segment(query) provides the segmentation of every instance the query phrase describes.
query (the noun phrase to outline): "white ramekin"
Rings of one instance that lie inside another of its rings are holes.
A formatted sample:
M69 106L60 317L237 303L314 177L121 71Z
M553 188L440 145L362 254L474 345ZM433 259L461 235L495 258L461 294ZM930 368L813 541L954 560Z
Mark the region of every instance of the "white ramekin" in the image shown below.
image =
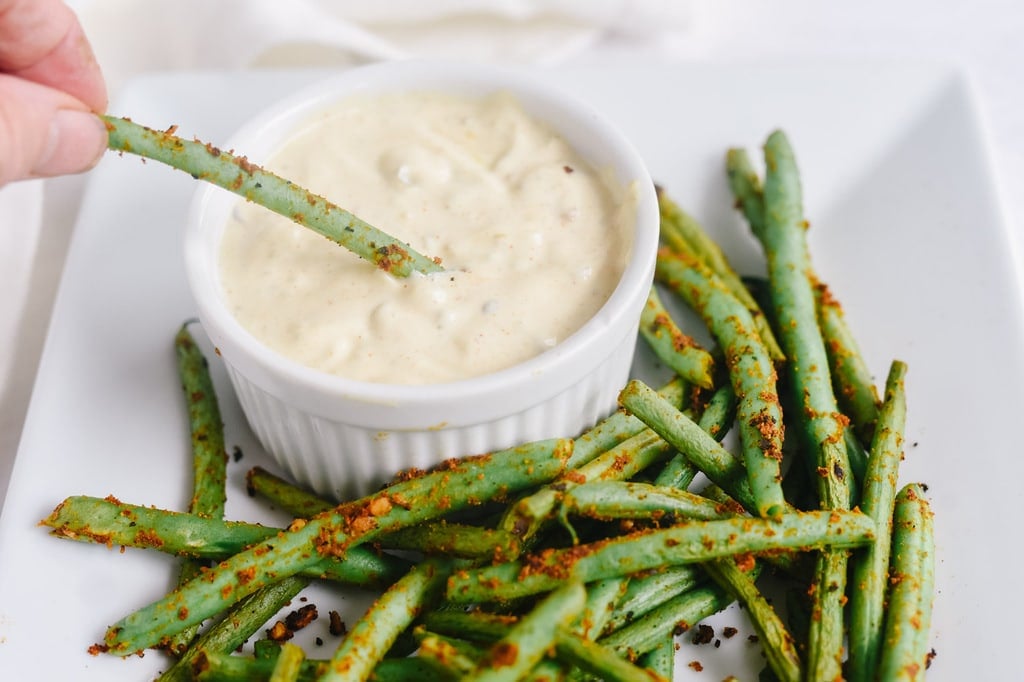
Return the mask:
M637 182L636 231L628 263L621 280L607 302L582 328L553 348L512 368L472 379L422 386L376 384L344 379L303 366L267 348L236 321L226 306L218 276L218 250L227 217L241 199L211 185L199 189L189 213L185 243L186 271L201 321L223 360L249 424L262 444L289 475L323 494L341 499L370 492L401 469L430 467L445 458L491 451L542 438L575 436L614 409L618 392L628 379L640 314L652 281L658 234L658 212L653 183L638 153L616 128L588 107L522 73L474 65L416 61L382 63L348 71L287 98L249 122L225 145L258 163L269 157L284 139L315 111L354 93L427 89L479 95L499 90L513 93L530 114L548 123L597 168L612 168L620 182Z

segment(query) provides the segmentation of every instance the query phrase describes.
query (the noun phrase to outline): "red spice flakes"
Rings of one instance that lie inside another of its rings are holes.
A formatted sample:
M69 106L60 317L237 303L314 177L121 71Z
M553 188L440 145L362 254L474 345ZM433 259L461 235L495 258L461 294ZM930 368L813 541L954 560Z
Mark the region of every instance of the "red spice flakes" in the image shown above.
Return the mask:
M930 668L932 662L937 655L937 651L933 648L926 654L925 665L926 669Z
M695 660L688 663L688 667L697 672L702 672L703 668L702 664L698 661Z
M95 656L109 651L109 646L105 644L97 643L90 646L87 651L90 655Z
M256 566L251 566L236 572L237 579L240 585L245 585L252 581L255 577L256 571Z
M152 530L141 529L136 533L135 540L139 545L157 548L161 547L164 543L159 534Z
M490 663L495 667L507 667L515 664L518 658L518 646L514 643L500 642L491 649L488 658Z
M177 616L178 619L183 621L187 619L189 614L189 609L185 606L183 606L178 609Z

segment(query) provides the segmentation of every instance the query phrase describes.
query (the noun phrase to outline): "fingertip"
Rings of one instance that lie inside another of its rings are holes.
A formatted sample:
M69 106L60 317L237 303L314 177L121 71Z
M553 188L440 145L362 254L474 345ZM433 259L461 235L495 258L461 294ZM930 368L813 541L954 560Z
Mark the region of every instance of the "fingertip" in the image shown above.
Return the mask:
M30 171L31 175L37 177L46 177L83 172L95 166L106 148L108 131L102 120L91 112L72 109L57 109L50 120L45 147Z

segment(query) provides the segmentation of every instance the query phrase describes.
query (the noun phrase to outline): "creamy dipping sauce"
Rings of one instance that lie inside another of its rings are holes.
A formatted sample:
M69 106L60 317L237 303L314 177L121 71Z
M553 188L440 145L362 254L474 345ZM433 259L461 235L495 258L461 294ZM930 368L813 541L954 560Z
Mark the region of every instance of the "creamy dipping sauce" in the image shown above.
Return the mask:
M264 344L304 365L351 379L390 384L421 384L454 381L501 370L534 356L564 340L596 313L614 290L629 257L636 210L635 189L588 165L552 129L528 116L512 96L501 93L479 98L422 92L351 97L307 122L265 165L271 170L337 203L427 255L440 258L445 272L396 279L307 229L255 205L240 202L225 229L219 256L221 284L234 317Z

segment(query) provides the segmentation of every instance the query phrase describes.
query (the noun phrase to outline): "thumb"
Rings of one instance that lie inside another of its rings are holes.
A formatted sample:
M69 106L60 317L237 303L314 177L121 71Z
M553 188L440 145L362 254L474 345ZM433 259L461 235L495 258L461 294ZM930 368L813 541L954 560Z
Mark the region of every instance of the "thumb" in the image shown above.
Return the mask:
M70 95L48 87L7 75L0 75L0 185L16 180L81 172L90 168L98 161L106 146L107 132L104 123L84 104Z

